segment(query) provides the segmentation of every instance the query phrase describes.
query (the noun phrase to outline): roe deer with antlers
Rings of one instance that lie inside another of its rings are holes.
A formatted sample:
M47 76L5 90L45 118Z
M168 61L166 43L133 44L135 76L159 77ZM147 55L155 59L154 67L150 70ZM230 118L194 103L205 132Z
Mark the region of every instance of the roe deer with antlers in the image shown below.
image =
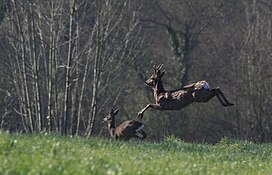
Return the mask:
M143 131L144 125L142 122L134 120L128 120L116 127L115 124L115 117L117 114L119 110L114 110L112 109L108 115L103 119L103 122L108 124L108 129L110 134L112 138L117 139L121 139L128 140L132 138L139 138L142 140L146 138L146 133Z
M153 108L157 110L179 110L184 107L195 102L207 102L216 96L220 102L222 106L232 106L233 104L228 101L219 87L211 89L210 88L207 82L203 80L198 82L187 85L180 89L176 90L172 90L168 91L164 90L163 84L161 78L165 74L165 70L161 72L162 64L158 66L154 66L154 72L151 77L147 80L145 82L146 85L152 87L154 95L155 100L155 104L149 104L138 112L138 117L142 118L145 111L149 108Z

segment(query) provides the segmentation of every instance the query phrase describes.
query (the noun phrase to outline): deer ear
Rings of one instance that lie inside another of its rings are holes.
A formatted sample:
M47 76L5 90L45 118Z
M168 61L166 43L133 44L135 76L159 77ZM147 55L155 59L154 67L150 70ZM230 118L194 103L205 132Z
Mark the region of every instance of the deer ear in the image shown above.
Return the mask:
M114 114L117 115L119 111L119 109L118 109L114 111Z
M164 69L160 75L162 77L165 73L166 71Z
M187 85L182 88L186 89L191 88L195 86L196 83L192 83L192 84Z

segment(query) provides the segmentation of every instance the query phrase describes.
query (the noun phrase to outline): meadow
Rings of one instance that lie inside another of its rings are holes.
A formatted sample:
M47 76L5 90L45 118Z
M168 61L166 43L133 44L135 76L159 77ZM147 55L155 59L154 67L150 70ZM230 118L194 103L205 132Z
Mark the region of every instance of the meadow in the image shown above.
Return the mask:
M48 174L52 175L69 174L76 174L80 175L87 174L93 174L97 175L102 174L126 174L130 175L144 174L153 175L184 174L248 174L261 175L272 174L272 144L255 144L250 142L234 140L226 138L222 139L220 143L212 145L207 144L187 143L174 137L167 137L159 142L145 141L143 142L135 140L129 141L111 141L106 138L98 138L66 137L55 135L41 134L27 135L6 133L2 132L0 135L0 175Z

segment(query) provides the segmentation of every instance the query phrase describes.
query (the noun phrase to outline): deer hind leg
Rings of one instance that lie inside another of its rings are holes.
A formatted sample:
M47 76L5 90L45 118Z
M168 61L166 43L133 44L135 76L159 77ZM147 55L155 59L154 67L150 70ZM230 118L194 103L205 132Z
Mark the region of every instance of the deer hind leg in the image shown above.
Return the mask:
M130 137L130 138L134 138L138 140L138 139L142 139L142 137L138 135L137 136L138 131L136 134Z
M218 94L216 94L216 96L220 102L222 106L226 107L227 106L228 106L222 99L220 95Z
M206 95L200 98L200 102L207 102L212 99L212 98L216 96L216 93L214 89L212 89L207 93L209 94L204 94Z
M235 104L233 104L228 101L223 93L220 89L221 88L216 88L217 94L217 98L219 98L217 99L222 98L221 101L222 99L225 103L223 104L226 104L222 106L231 106Z
M220 102L222 106L228 106L224 101L219 94L219 92L217 88L215 89L211 89L207 95L203 98L202 97L201 102L207 102L212 99L212 98L216 96L217 98Z
M142 130L141 130L138 132L142 135L141 140L144 140L145 139L147 134Z

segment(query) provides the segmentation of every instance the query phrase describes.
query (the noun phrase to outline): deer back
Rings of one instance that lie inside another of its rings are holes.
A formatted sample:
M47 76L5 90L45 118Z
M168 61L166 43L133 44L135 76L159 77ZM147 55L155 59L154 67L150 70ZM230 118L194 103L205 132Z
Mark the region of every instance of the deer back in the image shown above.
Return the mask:
M122 137L129 138L133 137L136 133L144 128L144 124L142 122L134 120L128 120L124 122L117 127L116 126L115 133L119 138Z

